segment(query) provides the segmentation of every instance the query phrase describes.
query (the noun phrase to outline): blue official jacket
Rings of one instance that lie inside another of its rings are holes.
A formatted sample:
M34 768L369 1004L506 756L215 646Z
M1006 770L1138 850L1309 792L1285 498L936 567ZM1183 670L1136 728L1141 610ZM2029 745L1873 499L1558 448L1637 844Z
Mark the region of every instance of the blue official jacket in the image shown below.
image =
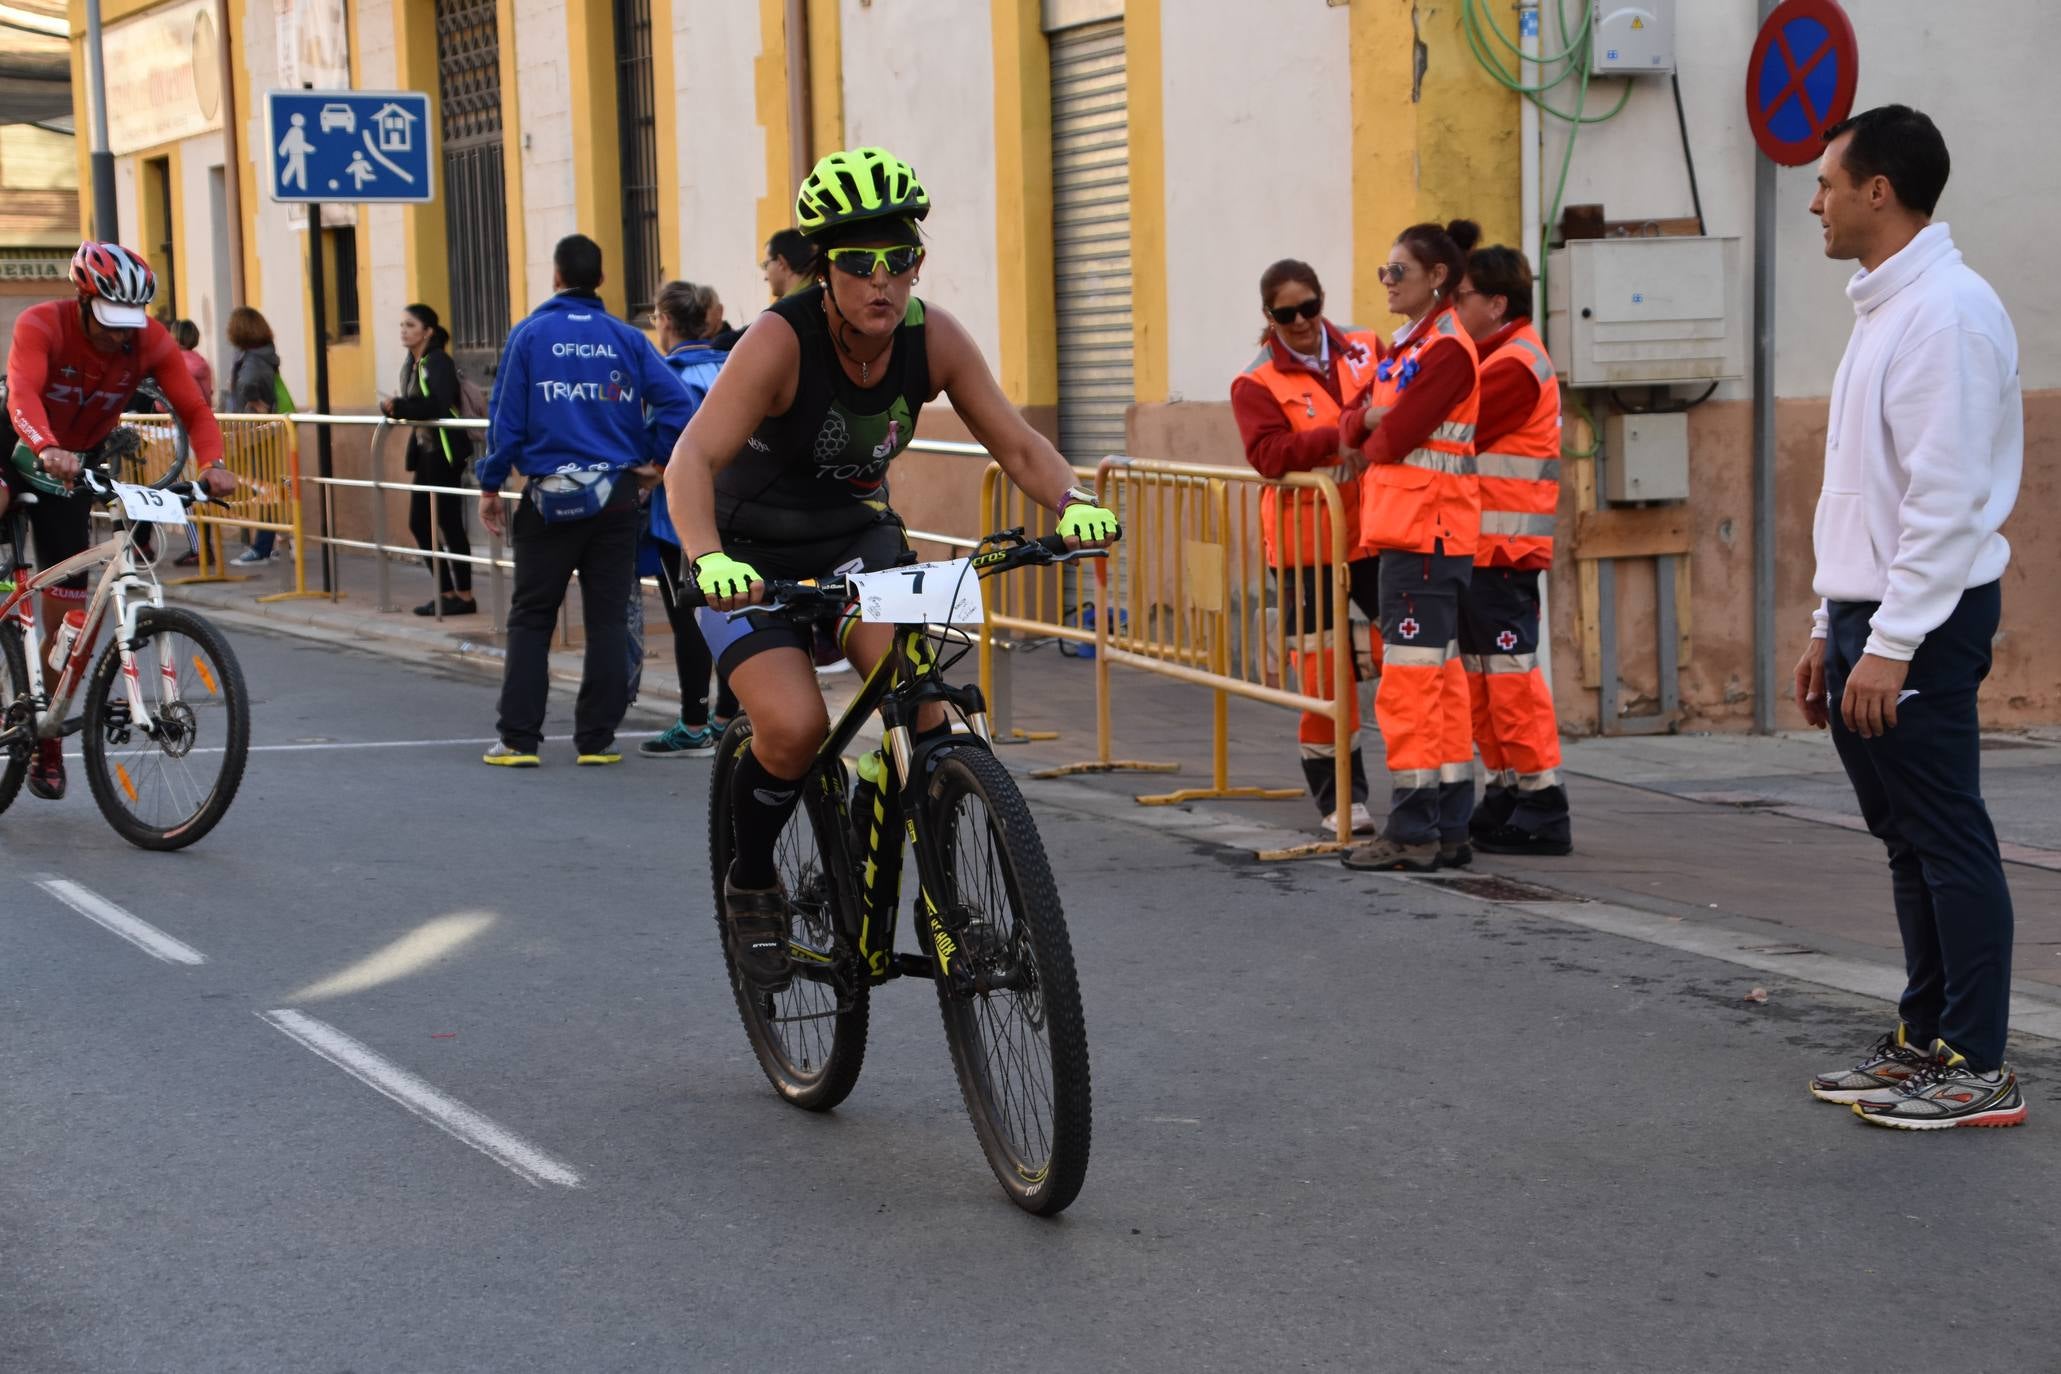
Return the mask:
M666 458L692 411L684 386L642 333L608 314L597 295L567 291L548 299L515 327L506 345L493 391L487 454L474 464L482 491L498 491L512 470L534 478L563 472L619 470ZM646 424L647 406L655 422Z
M689 397L689 417L698 410L729 354L707 343L682 344L665 356L662 362L679 377ZM663 484L651 492L649 530L652 537L674 545L684 544L670 520ZM654 412L652 423L656 428L657 418Z

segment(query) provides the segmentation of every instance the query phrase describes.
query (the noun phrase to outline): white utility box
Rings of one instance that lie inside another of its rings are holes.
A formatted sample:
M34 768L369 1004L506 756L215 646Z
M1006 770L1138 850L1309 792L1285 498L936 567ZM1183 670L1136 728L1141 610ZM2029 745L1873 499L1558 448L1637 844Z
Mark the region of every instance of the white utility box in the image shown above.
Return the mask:
M1592 7L1592 38L1591 71L1598 76L1667 75L1676 71L1674 45L1675 0L1644 0L1640 3L1620 3L1616 0L1594 0Z
M1687 413L1681 412L1630 414L1612 412L1604 419L1604 484L1606 497L1613 503L1687 500L1689 495Z
M1742 378L1746 369L1746 329L1735 307L1742 254L1738 237L1664 236L1573 240L1549 256L1546 337L1554 365L1569 386L1586 387L1692 384Z

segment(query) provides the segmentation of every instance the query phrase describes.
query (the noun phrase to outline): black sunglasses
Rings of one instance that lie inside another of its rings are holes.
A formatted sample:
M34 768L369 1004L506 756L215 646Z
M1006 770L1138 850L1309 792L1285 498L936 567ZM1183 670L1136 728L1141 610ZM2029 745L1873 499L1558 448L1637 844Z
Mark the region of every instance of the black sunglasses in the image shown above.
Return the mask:
M1276 323L1285 326L1291 325L1298 317L1304 320L1315 320L1323 311L1323 302L1321 297L1313 297L1298 305L1292 306L1269 308L1267 312Z

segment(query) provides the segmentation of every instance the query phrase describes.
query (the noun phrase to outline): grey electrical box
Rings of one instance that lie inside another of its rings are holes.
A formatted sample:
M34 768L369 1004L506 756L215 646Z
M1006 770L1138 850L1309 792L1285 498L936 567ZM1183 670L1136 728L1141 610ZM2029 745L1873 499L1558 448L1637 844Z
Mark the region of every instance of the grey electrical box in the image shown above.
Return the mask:
M1666 75L1676 71L1674 45L1675 0L1643 0L1639 3L1620 3L1616 0L1594 0L1592 7L1592 38L1591 71L1603 76Z
M1612 503L1687 500L1689 496L1687 414L1683 412L1641 414L1610 413L1604 421L1604 493Z
M1746 368L1746 332L1736 307L1741 251L1738 237L1665 236L1572 240L1549 257L1546 337L1555 367L1570 387L1696 384L1741 378Z

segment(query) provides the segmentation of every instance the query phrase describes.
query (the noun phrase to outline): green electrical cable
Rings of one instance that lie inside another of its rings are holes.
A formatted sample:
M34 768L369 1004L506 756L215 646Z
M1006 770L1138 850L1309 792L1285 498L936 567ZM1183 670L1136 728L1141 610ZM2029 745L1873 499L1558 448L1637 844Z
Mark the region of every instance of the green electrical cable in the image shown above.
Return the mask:
M1615 104L1601 115L1586 114L1586 94L1592 74L1589 55L1595 11L1584 3L1581 22L1570 32L1566 11L1566 0L1555 0L1556 23L1564 48L1560 53L1540 54L1532 60L1541 67L1555 62L1564 64L1558 76L1536 85L1527 85L1488 48L1482 33L1484 27L1504 47L1523 58L1522 50L1482 8L1481 0L1461 0L1463 32L1479 65L1494 81L1529 101L1543 113L1570 125L1551 206L1541 224L1539 243L1533 246L1540 298L1547 297L1547 256L1553 227L1560 216L1577 137L1583 125L1604 123L1620 114L1628 102L1632 84L1627 78ZM1576 102L1572 113L1557 108L1541 97L1570 79L1576 78Z

